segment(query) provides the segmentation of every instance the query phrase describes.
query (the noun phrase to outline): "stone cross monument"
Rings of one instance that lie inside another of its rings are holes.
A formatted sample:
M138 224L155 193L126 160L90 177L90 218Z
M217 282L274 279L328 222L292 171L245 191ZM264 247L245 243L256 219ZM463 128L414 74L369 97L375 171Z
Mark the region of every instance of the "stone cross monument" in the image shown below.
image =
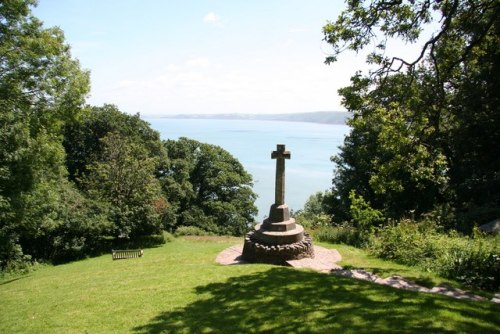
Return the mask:
M276 160L276 170L275 193L275 204L280 205L285 204L285 159L290 159L291 155L289 151L285 151L285 145L277 144L277 150L272 152L271 158Z
M311 238L305 233L303 227L295 223L294 219L290 218L289 209L285 202L285 159L290 159L291 155L290 152L285 150L285 145L277 144L277 150L272 152L271 158L276 160L275 201L271 206L269 216L262 224L257 224L254 230L248 233L245 237L245 241L242 255L244 260L251 262L260 262L287 265L287 261L305 258L310 258L314 257L314 252Z

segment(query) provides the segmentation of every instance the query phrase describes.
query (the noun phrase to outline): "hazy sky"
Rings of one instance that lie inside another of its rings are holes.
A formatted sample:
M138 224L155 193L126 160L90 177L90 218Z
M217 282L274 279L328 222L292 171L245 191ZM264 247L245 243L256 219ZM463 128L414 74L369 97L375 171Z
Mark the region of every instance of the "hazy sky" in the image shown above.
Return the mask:
M67 42L72 46L72 54L80 60L82 67L91 71L92 90L88 102L94 105L114 103L124 112L151 115L191 113L281 113L343 110L336 89L348 85L350 76L359 68L363 68L364 57L346 54L335 64L329 66L322 64L330 48L322 40L323 36L321 30L328 20L334 20L345 6L342 0L77 0L40 0L33 13L48 26L58 26L64 30Z

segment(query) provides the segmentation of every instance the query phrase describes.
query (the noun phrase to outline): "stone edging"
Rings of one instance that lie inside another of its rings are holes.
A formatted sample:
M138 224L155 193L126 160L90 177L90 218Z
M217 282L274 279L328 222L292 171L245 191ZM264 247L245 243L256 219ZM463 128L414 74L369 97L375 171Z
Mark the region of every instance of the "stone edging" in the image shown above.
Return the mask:
M374 274L361 269L347 270L343 269L331 270L331 274L347 277L349 277L361 280L369 281L377 284L390 286L394 288L415 291L429 293L441 294L458 299L478 301L487 301L488 299L484 297L470 293L460 289L452 287L451 285L444 283L432 288L427 288L417 284L412 281L396 275L388 277L384 279ZM491 302L500 303L500 294L496 294L491 300Z

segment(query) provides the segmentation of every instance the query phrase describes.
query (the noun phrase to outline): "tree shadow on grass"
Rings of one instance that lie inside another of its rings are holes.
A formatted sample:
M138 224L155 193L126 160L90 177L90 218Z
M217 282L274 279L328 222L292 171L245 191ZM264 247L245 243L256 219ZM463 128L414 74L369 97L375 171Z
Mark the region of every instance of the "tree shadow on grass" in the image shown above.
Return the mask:
M134 327L133 332L140 333L259 333L265 332L280 333L327 333L336 332L366 333L383 332L401 333L430 332L434 333L471 332L486 333L500 331L500 323L497 317L500 306L489 303L477 303L455 300L447 297L411 292L342 277L279 267L275 267L263 272L230 278L225 283L213 283L195 288L200 299L188 305L170 312L162 312L145 324Z
M8 279L4 281L1 281L1 277L0 280L0 285L5 285L16 281L22 279L26 278L32 275L26 275L26 274L23 276L15 277L11 279Z

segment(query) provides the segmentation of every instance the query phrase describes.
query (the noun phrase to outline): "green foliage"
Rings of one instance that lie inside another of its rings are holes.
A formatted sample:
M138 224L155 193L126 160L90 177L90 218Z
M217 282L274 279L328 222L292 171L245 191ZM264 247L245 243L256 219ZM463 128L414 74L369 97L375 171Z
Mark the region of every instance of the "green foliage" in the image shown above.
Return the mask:
M360 230L349 223L343 223L338 225L331 225L323 226L319 228L312 231L313 238L321 242L337 243L355 246L360 247L364 245L365 240L360 232Z
M144 147L148 151L148 156L155 157L159 160L155 173L160 174L162 173L166 163L165 158L165 152L160 139L159 133L151 128L148 123L140 119L138 114L133 116L123 113L114 105L105 104L103 107L88 107L84 109L82 114L78 120L67 124L64 128L64 145L67 153L66 162L69 173L69 178L78 184L89 172L88 168L93 162L102 158L105 148L105 143L102 139L113 133Z
M331 216L326 213L330 210L329 204L332 199L332 193L327 191L323 193L319 192L310 196L304 206L304 210L300 211L294 215L296 221L304 227L312 235L314 239L321 242L340 243L361 247L366 243L375 226L379 225L382 221L382 215L379 211L374 209L364 200L362 196L358 196L352 190L349 197L351 204L349 209L353 218L352 221L333 224L331 222Z
M10 235L5 234L3 231L0 235L0 256L1 254L0 264L1 268L0 275L7 273L21 274L25 274L33 269L37 262L32 261L32 256L24 254L21 245L19 245L18 240L14 240Z
M36 260L65 261L83 257L99 250L105 243L104 238L124 232L138 235L159 231L161 224L160 214L166 205L163 201L156 175L160 173L160 162L164 164L163 148L158 134L137 117L125 116L112 106L82 109L84 100L89 90L89 73L81 70L78 61L71 58L70 49L65 43L62 31L57 28L44 28L39 20L32 16L30 8L36 2L28 1L8 1L0 4L0 109L0 218L0 268L19 268ZM93 193L92 201L67 181L67 165L71 180L79 182L86 177L87 184L93 186L87 194ZM126 149L122 149L117 140L100 140L114 130L123 135ZM125 156L105 160L102 155L112 150ZM87 166L93 173L91 178L88 174Z
M447 214L440 217L442 226L470 231L475 223L484 223L500 216L500 180L498 170L500 156L495 154L500 137L497 113L499 109L499 80L500 66L498 60L500 39L498 15L500 4L495 0L467 1L454 1L422 0L406 2L368 1L347 1L347 7L335 22L328 23L323 30L326 40L333 48L333 53L325 62L333 62L346 49L358 51L375 44L375 48L366 61L377 66L376 70L366 77L358 73L351 78L351 85L340 90L344 105L354 116L348 121L353 130L346 139L339 155L333 158L337 168L334 176L331 214L337 222L352 220L349 197L352 189L388 218L401 219L411 215L417 217L447 208ZM386 46L393 38L411 43L418 41L423 29L439 16L441 23L431 38L424 43L420 55L411 61L389 53Z
M314 230L323 226L326 226L330 224L331 218L327 213L330 209L328 207L331 195L329 191L323 192L318 192L310 196L304 205L303 210L300 210L292 214L299 224L303 226L307 229Z
M111 227L106 218L106 208L99 203L86 199L67 181L60 184L50 183L41 184L29 194L25 200L27 207L20 236L20 241L25 252L39 259L50 259L56 262L66 261L81 258L97 249L101 238L110 234Z
M394 75L384 80L384 85L372 91L368 91L369 82L360 78L353 79L353 86L342 90L346 106L356 114L350 122L353 130L346 139L340 155L333 160L338 166L334 179L334 212L336 217L345 220L353 219L350 207L350 194L352 190L369 202L373 208L378 210L388 217L399 218L415 212L417 216L433 209L436 204L446 199L447 190L446 161L440 148L432 143L437 131L428 122L429 116L425 114L432 112L427 106L429 102L418 96L420 89L417 82L413 82L413 88L407 86L403 75Z
M358 229L366 231L371 231L373 226L376 226L383 222L383 217L381 212L377 210L372 208L369 203L366 202L362 196L357 196L354 190L352 190L349 195L349 198L351 202L350 211L354 224Z
M1 267L6 270L28 268L33 259L51 260L57 262L72 260L84 257L98 249L102 237L110 234L110 225L106 219L105 210L101 205L84 198L70 183L64 182L40 183L30 192L23 195L23 202L26 206L23 219L10 234L0 235L3 240L0 250L1 257L0 262Z
M158 234L161 230L161 222L162 206L155 205L161 201L162 197L159 181L155 177L154 173L157 167L157 159L149 156L145 147L113 132L101 139L104 146L102 156L88 167L90 172L85 179L86 189L90 197L94 198L109 204L108 218L114 225L114 235L123 238L128 238L151 234Z
M167 229L174 229L180 226L196 226L210 232L219 234L242 235L249 229L257 210L254 204L256 196L251 189L252 179L237 159L218 146L206 144L185 138L181 138L177 141L169 140L165 142L169 162L169 166L166 172L160 179L166 197L171 206L169 213L176 218L165 223Z
M307 215L301 212L296 217L298 222L306 227L316 241L350 245L368 249L370 253L380 258L391 260L404 265L414 266L460 282L468 286L494 291L500 287L500 248L499 237L486 236L476 229L473 237L460 236L455 232L445 233L441 230L429 219L416 222L408 220L404 220L377 227L382 222L380 212L374 210L360 197L351 192L351 211L355 220L338 224L330 224L326 221L321 221L320 217L329 217L324 215Z
M294 213L293 216L299 224L303 226L306 230L315 230L320 228L324 226L329 226L331 222L331 217L325 214L314 215L307 213L298 211L300 212Z
M500 287L500 241L498 236L494 238L485 236L476 230L474 234L474 238L460 238L452 236L440 241L441 248L435 264L435 269L441 276L453 278L467 285L481 288L492 291L497 291Z
M0 63L0 100L10 107L2 111L21 113L24 117L23 121L29 123L32 136L37 133L42 127L50 132L58 129L66 121L75 117L89 90L89 73L81 70L78 61L71 58L69 46L65 44L63 32L58 28L44 28L41 21L32 16L30 8L35 2L31 1L6 1L0 7Z
M115 238L110 240L110 246L103 250L104 253L109 253L110 249L138 249L159 247L159 246L172 241L174 237L168 233L162 233L158 234L154 234L144 235L138 236L133 239Z
M172 234L168 232L165 232L164 230L163 235L164 243L171 242L173 242L175 238L176 237Z
M331 192L327 191L323 192L318 192L310 196L304 205L303 213L307 215L318 215L325 214L328 210L328 206L331 195Z
M435 259L437 252L438 243L440 236L432 225L423 223L417 224L410 221L402 221L397 224L384 226L380 229L371 237L369 248L373 254L382 258L390 259L402 264L411 265L421 265L425 268L430 265Z
M79 247L81 241L65 241L60 243L61 247L48 244L43 249L38 244L38 240L54 238L54 230L69 221L62 216L66 203L61 199L70 185L66 185L66 173L64 165L64 152L61 142L61 126L78 118L81 111L81 107L90 88L88 72L81 70L78 61L71 58L69 47L65 44L62 31L57 28L44 28L41 22L32 15L29 7L33 5L34 1L5 1L0 6L0 107L2 111L0 115L0 238L2 242L0 249L0 268L9 267L13 264L44 256L49 253L54 254L56 248L61 249L60 253L69 248Z
M462 237L455 233L445 234L439 233L433 225L425 222L419 223L404 221L396 225L390 225L380 229L370 239L369 249L375 255L382 258L394 260L399 263L419 267L425 270L430 270L444 277L454 279L467 285L493 291L497 291L500 287L500 250L498 237L485 236L476 231L474 237Z
M181 226L176 229L175 235L178 236L207 236L214 235L213 233L206 231L206 230L196 226Z
M131 116L121 112L114 105L105 105L101 107L87 107L79 120L68 124L64 129L64 143L67 154L66 161L70 179L74 180L89 196L108 205L108 218L113 224L113 236L134 239L140 236L159 233L163 225L163 221L169 217L169 204L161 193L160 185L157 178L164 173L167 166L166 155L158 133L137 115Z

